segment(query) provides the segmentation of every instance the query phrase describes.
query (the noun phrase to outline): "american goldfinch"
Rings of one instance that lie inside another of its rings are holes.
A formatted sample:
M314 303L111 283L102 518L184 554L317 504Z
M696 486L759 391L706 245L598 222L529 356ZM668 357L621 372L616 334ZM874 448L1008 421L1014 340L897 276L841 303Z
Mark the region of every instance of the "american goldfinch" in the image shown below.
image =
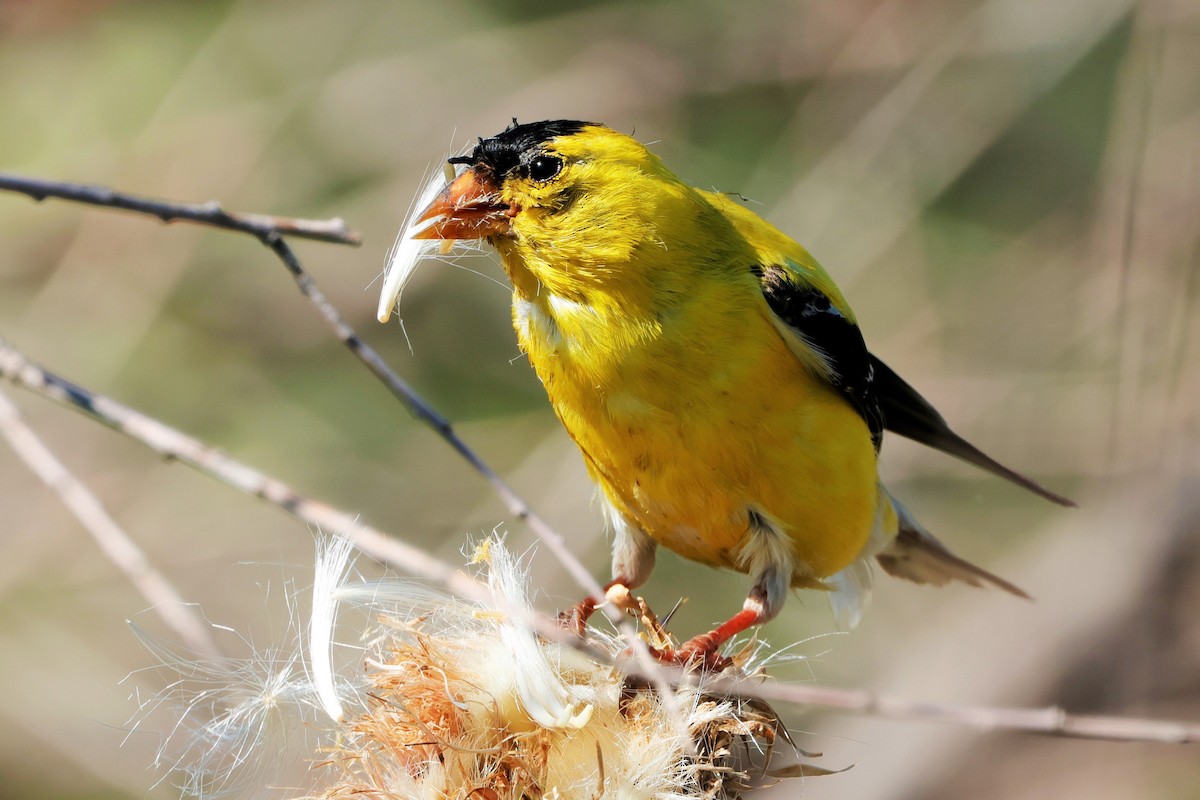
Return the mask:
M1062 505L1072 503L995 461L954 433L928 401L867 350L852 310L829 275L803 247L726 195L690 187L638 141L599 124L560 120L513 125L450 161L457 174L415 219L411 240L485 240L496 249L513 287L512 317L517 336L563 425L578 446L597 487L613 538L612 587L636 588L650 576L658 544L695 561L748 573L752 587L741 611L719 626L685 643L672 657L713 665L719 648L735 634L778 615L790 587L826 588L842 625L855 625L870 585L870 560L897 577L938 586L956 580L1025 595L1012 584L952 554L888 493L877 476L877 457L887 430L966 460ZM396 279L389 275L379 309L385 321L399 293ZM598 601L588 599L578 609L584 620Z

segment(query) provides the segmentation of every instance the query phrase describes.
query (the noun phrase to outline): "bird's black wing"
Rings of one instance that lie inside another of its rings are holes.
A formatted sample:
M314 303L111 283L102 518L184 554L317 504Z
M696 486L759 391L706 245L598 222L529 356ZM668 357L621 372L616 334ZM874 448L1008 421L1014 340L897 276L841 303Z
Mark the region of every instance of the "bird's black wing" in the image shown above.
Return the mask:
M869 351L856 324L836 307L823 292L796 279L793 272L784 267L767 265L754 267L764 296L777 321L798 337L818 355L831 383L842 392L868 425L876 450L881 446L883 431L887 430L964 460L1061 505L1074 506L1072 501L1048 490L1029 478L1001 464L952 431L940 413L912 387Z
M874 388L873 359L855 322L843 314L824 293L815 288L796 281L788 268L772 266L761 266L754 269L764 296L776 319L817 354L831 383L842 392L868 425L876 451L880 449L885 422Z

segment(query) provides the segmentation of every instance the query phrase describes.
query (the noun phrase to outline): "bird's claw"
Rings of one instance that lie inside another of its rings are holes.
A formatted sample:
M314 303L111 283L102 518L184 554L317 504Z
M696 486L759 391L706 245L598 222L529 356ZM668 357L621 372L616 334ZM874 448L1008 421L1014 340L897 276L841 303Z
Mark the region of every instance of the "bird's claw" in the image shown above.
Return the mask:
M594 612L597 605L593 598L588 597L572 606L565 611L558 613L557 622L560 627L582 638L586 630L588 620Z
M718 651L719 645L711 632L694 637L677 648L650 648L650 652L655 658L664 663L688 667L696 667L700 672L714 673L723 671L734 664L734 659L721 655Z

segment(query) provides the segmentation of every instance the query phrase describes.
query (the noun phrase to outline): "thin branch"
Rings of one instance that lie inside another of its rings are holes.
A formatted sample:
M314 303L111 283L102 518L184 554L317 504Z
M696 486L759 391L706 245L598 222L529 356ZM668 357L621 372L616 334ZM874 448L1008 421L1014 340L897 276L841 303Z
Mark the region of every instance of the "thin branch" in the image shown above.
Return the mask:
M799 705L829 708L875 717L912 721L944 722L974 728L982 732L1007 731L1022 731L1069 738L1175 744L1200 744L1200 723L1181 722L1116 716L1076 715L1057 707L1023 708L942 705L877 694L866 691L802 685L764 683L757 686L748 686L746 681L721 679L712 685L732 694Z
M192 605L188 604L168 579L152 565L140 547L109 515L97 497L68 470L25 422L15 404L0 391L0 432L33 473L59 498L94 539L113 564L124 573L153 609L187 646L202 656L219 657L220 653L208 626Z
M316 285L282 235L301 235L328 241L354 243L358 242L358 234L318 235L320 226L345 226L340 220L324 223L280 219L261 215L236 215L225 212L215 203L200 205L171 203L116 192L103 188L17 177L0 173L0 188L23 193L38 199L53 197L143 213L168 221L175 219L188 220L253 235L274 252L292 275L303 295L310 300L338 337L415 417L438 435L487 481L511 514L525 523L534 534L541 539L581 588L593 597L603 600L603 590L594 577L569 549L564 538L539 516L528 503L458 436L447 419L442 416L390 367L376 351L363 341ZM621 621L620 615L605 607L605 611L616 623Z
M217 201L200 204L180 203L160 200L114 191L105 187L57 181L0 173L0 189L24 194L38 201L51 197L92 205L124 210L156 217L165 222L183 221L247 233L261 237L273 232L326 242L358 246L362 236L348 228L343 219L312 220L225 211Z

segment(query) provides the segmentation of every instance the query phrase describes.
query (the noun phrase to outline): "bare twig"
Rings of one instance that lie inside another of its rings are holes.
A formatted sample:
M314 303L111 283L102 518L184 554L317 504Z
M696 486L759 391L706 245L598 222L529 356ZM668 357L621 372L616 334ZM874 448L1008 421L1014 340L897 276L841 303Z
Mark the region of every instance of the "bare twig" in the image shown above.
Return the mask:
M92 205L119 209L154 216L165 222L184 221L252 234L260 237L272 232L339 244L356 245L361 244L361 236L348 228L343 219L311 220L232 212L225 211L217 201L200 204L190 204L159 200L115 191L104 187L64 182L0 173L0 189L25 194L38 201L51 197Z
M476 454L456 433L448 420L442 416L390 367L376 351L363 341L316 285L282 235L289 234L342 243L357 243L358 235L346 231L341 219L326 223L291 220L259 215L231 214L223 211L218 204L193 205L154 200L94 187L0 174L0 188L23 193L38 199L53 197L147 214L168 221L176 219L192 221L253 235L274 252L293 276L302 294L311 301L338 337L415 417L435 432L489 483L510 513L523 522L541 539L581 588L594 597L603 600L603 590L597 581L567 546L565 539L538 515L503 478ZM620 621L620 614L604 608L614 621ZM342 233L321 230L322 226L339 229Z
M162 619L194 653L219 658L219 651L208 626L192 606L187 603L169 580L152 565L142 550L109 515L97 497L67 469L24 421L17 407L4 393L0 391L0 432L24 462L59 498L94 539L111 561L124 573Z
M951 723L989 732L1004 730L1030 732L1070 738L1179 744L1200 743L1200 723L1181 722L1116 716L1074 715L1056 707L1034 708L1016 708L944 705L881 695L866 691L802 685L764 683L749 687L746 682L722 679L715 686L732 694L799 705L829 708L883 718Z

